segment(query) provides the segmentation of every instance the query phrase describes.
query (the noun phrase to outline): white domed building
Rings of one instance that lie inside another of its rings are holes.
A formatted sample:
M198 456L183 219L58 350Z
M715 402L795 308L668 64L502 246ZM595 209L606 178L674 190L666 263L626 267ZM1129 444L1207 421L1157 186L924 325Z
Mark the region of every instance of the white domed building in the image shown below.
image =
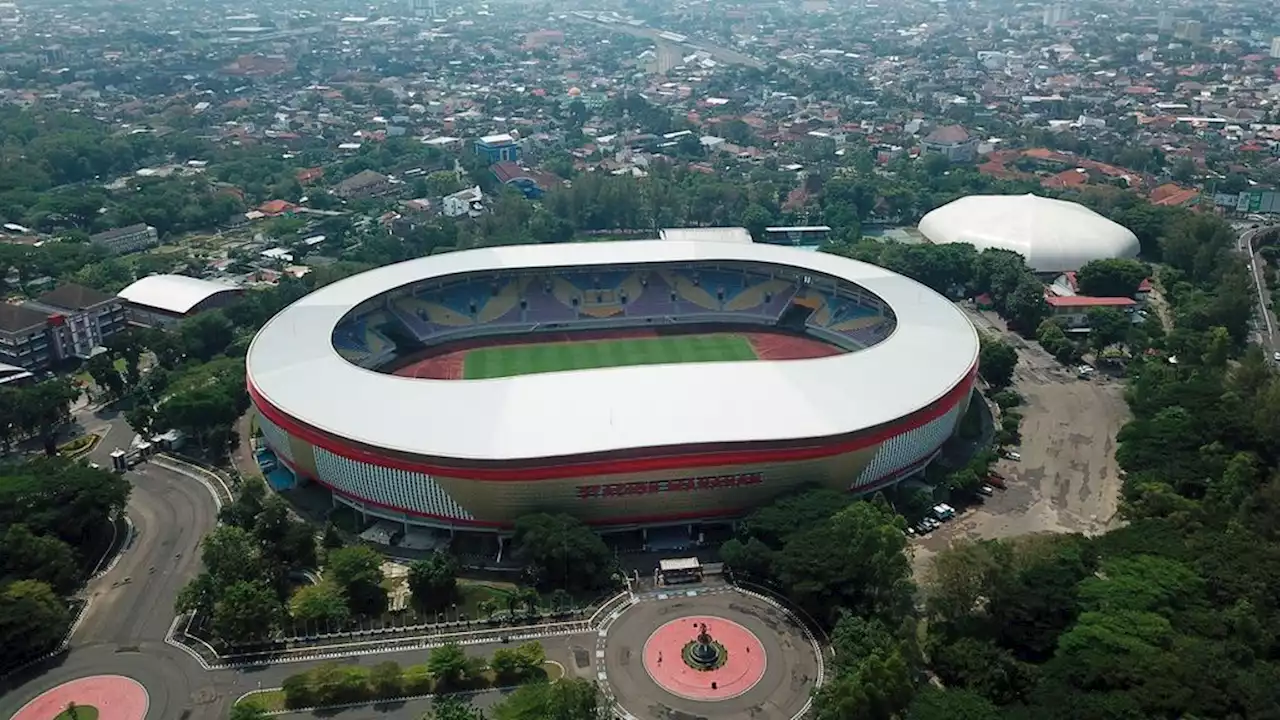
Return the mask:
M980 251L990 248L1009 250L1021 254L1036 273L1051 274L1077 270L1091 260L1138 257L1140 248L1138 240L1130 230L1079 204L1027 194L1022 196L976 195L958 199L925 215L918 226L921 233L932 243L970 243Z

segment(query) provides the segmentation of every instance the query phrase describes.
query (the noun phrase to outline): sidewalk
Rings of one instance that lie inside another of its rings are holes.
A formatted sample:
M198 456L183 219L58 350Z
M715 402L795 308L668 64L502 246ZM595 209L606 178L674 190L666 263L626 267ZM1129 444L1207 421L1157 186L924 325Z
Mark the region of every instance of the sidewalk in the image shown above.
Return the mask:
M262 475L261 470L254 455L252 444L251 421L253 411L251 410L236 421L235 429L240 441L232 456L233 465L242 478L257 477Z

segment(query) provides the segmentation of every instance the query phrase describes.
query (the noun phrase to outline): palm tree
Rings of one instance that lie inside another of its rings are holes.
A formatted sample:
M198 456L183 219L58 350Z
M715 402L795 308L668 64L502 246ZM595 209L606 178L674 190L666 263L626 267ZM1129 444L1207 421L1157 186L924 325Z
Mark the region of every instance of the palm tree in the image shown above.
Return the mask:
M477 602L477 611L483 614L486 620L491 619L497 608L497 603L490 599L485 599Z
M68 704L65 712L69 719L70 720L78 720L78 712L77 707L74 701L68 702Z

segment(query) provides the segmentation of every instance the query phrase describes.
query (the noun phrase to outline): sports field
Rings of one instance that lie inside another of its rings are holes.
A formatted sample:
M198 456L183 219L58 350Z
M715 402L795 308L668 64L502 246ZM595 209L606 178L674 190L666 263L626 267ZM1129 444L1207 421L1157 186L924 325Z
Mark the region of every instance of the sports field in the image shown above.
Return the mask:
M467 351L463 359L462 378L467 379L483 379L549 372L620 366L676 363L755 360L758 356L749 338L736 334L705 334L541 343L479 348Z

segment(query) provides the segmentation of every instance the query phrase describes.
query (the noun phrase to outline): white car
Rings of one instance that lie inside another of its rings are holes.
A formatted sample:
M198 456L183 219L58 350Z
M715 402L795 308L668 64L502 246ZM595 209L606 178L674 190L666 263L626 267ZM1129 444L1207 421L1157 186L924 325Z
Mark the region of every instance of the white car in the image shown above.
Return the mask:
M1021 461L1021 456L1019 452L1013 451L1005 451L1005 457L1010 460L1017 461Z
M1280 363L1280 351L1276 351L1278 352L1273 352L1273 361Z
M989 485L983 484L978 490L982 495L986 496L990 496L994 495L994 489Z

